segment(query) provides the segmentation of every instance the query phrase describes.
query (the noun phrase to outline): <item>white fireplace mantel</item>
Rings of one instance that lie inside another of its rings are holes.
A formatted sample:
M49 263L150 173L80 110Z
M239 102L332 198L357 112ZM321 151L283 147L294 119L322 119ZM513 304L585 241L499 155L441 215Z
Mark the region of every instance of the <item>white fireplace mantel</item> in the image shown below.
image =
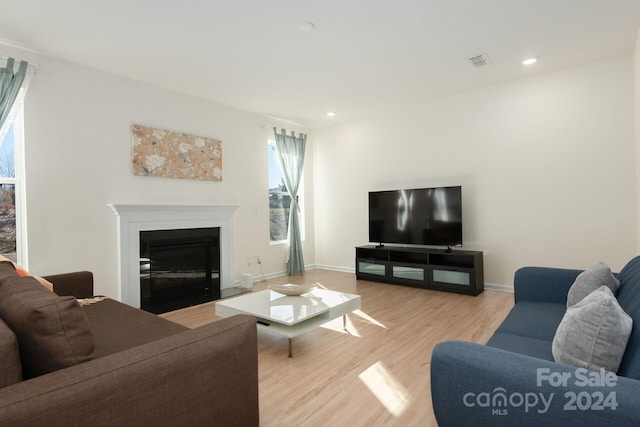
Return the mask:
M165 230L195 228L220 228L220 262L221 288L232 288L234 283L233 242L233 215L238 206L231 204L198 203L172 204L141 204L113 203L107 205L118 218L117 228L118 232L118 267L119 275L118 298L123 302L134 307L140 308L140 244L139 231Z

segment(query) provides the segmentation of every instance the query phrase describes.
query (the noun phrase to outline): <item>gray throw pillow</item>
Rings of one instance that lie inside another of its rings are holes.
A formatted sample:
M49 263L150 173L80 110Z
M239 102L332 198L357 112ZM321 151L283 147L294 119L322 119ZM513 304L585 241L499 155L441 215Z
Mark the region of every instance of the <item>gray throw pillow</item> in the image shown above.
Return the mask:
M555 361L567 365L595 370L602 368L611 372L617 372L630 336L633 322L630 316L623 311L610 289L606 286L602 286L574 306L568 308L555 334L552 345L552 353Z
M580 273L569 290L567 298L567 307L573 306L595 290L604 285L608 287L615 296L619 287L619 280L615 278L607 264L601 262L591 268Z

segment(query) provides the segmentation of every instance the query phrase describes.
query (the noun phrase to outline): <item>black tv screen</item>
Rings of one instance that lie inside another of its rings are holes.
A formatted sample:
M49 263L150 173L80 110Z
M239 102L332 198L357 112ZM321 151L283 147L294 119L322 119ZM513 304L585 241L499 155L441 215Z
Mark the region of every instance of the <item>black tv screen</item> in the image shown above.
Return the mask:
M369 241L381 244L387 243L438 246L462 246L462 191L461 186L444 187L386 191L369 192Z

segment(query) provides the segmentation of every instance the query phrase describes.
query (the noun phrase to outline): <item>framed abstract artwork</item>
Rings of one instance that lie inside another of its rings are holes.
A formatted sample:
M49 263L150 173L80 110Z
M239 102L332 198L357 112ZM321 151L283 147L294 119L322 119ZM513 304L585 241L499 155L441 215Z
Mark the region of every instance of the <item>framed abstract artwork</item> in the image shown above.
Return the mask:
M136 175L199 180L222 181L222 141L214 139L134 124L131 128L132 138L132 160L133 172Z

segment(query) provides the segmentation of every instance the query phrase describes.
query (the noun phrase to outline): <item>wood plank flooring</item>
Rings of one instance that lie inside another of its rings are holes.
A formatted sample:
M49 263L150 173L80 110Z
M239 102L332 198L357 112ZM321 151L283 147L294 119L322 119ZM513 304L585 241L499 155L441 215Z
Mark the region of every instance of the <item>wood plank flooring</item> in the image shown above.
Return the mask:
M277 278L255 284L254 290L264 289L270 284L292 283L305 284L318 282L328 289L358 294L362 296L362 308L347 317L348 334L342 328L342 319L337 319L316 330L294 339L294 358L287 358L287 338L260 332L258 336L260 420L262 426L436 426L430 395L430 360L433 347L443 340L461 340L485 343L513 306L513 294L488 290L476 297L365 281L357 281L354 274L322 270L310 270L303 276ZM161 315L192 328L217 320L214 314L214 302Z

